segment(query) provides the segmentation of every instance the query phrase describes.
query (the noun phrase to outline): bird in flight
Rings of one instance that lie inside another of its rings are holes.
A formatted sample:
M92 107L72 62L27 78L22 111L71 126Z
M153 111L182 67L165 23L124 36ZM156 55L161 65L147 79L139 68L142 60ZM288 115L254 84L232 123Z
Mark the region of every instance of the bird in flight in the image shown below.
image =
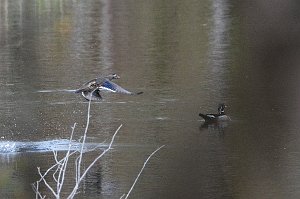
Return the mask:
M75 93L81 93L84 98L89 101L89 100L94 101L100 100L102 99L101 92L108 92L124 94L131 95L138 95L143 93L144 92L140 92L134 93L136 92L131 92L125 89L113 82L111 81L114 79L119 79L120 77L116 74L109 74L111 75L103 76L99 77L91 80L83 84L80 88L75 91Z

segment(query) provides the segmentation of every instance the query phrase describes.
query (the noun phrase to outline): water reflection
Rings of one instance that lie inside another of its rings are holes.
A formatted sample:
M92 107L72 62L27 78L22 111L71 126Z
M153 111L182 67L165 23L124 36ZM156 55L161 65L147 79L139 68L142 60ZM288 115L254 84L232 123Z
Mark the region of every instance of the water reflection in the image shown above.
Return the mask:
M101 18L102 22L100 26L100 30L101 52L100 58L103 59L99 64L101 64L102 65L104 70L111 69L112 65L113 65L112 58L112 49L113 35L111 29L111 22L113 19L112 20L111 9L111 1L107 0L101 0L102 6L102 14Z
M227 79L227 75L230 62L229 59L229 53L231 41L230 29L231 23L230 19L229 6L230 6L227 0L224 1L220 0L213 0L212 3L212 19L211 17L212 23L211 28L209 36L210 36L209 41L210 45L209 52L209 64L211 71L214 75L214 79L213 80L215 85L215 89L218 89L219 97L224 98L225 90L228 89Z
M224 1L220 0L216 0L212 1L212 25L210 35L210 64L214 72L223 74L225 70L226 65L227 67L229 56L228 58L229 52L228 52L230 45L231 41L230 34L230 26L231 22L230 21L229 4L227 0Z
M225 134L225 130L228 126L229 125L229 121L212 122L208 122L206 121L204 122L200 125L199 130L202 131L207 130L209 132L216 132L220 135L224 135Z

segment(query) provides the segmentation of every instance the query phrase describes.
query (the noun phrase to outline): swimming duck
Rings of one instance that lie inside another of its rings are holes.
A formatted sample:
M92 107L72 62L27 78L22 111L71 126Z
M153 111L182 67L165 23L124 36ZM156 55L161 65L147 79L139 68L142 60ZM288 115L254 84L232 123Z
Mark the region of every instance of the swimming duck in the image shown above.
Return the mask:
M127 90L112 82L111 80L121 78L116 74L112 74L110 75L96 78L89 81L84 84L80 88L75 91L75 93L81 93L82 95L85 99L94 101L96 100L100 100L103 98L100 94L101 91L108 92L118 93L122 94L135 95L142 94L143 92L134 93Z
M205 121L206 122L212 122L225 121L229 121L230 119L230 117L225 114L225 107L226 107L224 103L220 103L222 104L219 104L218 109L218 113L216 114L205 114L199 113L199 116L203 118Z

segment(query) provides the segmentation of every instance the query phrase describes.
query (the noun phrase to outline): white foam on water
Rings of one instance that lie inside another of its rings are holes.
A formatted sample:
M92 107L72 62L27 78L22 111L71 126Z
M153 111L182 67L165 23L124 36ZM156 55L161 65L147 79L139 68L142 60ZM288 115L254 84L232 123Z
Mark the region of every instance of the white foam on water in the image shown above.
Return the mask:
M73 151L77 151L81 149L81 144L82 143L73 141L70 143L69 140L65 139L62 139L58 140L43 141L35 142L24 142L4 141L0 141L0 154L14 153L27 152L40 152L61 151L65 151L69 150L69 144L72 144L71 145L70 150ZM84 147L84 151L92 150L96 148L104 148L108 146L107 144L100 143L85 143Z

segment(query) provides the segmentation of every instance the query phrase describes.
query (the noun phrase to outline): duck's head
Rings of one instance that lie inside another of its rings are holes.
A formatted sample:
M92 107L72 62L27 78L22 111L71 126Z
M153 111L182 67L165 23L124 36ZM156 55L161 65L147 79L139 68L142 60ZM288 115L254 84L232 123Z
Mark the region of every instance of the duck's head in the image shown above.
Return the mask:
M121 77L119 76L115 73L109 75L106 77L110 80L114 79L118 79Z
M224 103L220 103L218 107L218 113L221 114L225 114L225 109L226 105Z

